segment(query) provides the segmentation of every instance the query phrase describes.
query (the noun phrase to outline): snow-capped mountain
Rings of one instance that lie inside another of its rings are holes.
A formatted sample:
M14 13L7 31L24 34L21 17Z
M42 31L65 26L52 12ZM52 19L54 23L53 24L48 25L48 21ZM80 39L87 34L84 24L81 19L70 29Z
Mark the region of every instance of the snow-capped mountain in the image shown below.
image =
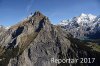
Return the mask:
M65 26L63 25L68 25L70 21L68 20L63 20L58 24Z
M71 33L75 38L84 39L86 38L91 39L96 39L100 38L100 33L99 35L100 31L100 16L95 16L91 14L86 14L82 13L81 15L76 17L72 18L72 20L63 20L58 24L62 26L62 28L63 28Z
M7 27L0 25L0 29L4 29L7 30L11 27L9 26Z

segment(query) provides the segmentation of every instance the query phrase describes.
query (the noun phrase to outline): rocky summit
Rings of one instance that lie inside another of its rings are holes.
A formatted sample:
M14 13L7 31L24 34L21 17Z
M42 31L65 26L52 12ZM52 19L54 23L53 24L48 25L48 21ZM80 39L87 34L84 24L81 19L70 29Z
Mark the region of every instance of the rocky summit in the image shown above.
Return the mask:
M15 25L10 27L10 28L6 30L7 29L2 30L3 28L1 29L0 27L0 66L99 66L100 58L100 46L97 45L97 44L89 42L85 42L81 41L78 39L73 38L73 36L69 33L61 28L60 26L56 26L50 23L49 19L41 13L38 11L34 13L34 14L27 18L23 20L19 23ZM61 62L61 60L65 61L62 59L66 59L69 61L65 63ZM77 62L74 63L74 61L70 59L77 59ZM89 61L84 61L84 59L85 58ZM83 61L82 59L83 57ZM59 60L60 58L60 62Z

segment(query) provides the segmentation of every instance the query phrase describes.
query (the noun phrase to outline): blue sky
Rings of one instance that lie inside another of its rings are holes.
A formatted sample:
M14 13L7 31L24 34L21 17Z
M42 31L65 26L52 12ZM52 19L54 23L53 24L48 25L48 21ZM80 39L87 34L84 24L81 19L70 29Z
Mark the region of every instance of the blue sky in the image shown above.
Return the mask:
M69 19L75 16L77 16L81 14L82 13L90 14L89 13L96 15L100 15L100 0L0 0L0 25L9 26L13 25L19 22L26 17L32 12L34 13L34 12L38 10L42 12L44 15L48 16L51 21L53 24L57 24L59 22L64 19Z

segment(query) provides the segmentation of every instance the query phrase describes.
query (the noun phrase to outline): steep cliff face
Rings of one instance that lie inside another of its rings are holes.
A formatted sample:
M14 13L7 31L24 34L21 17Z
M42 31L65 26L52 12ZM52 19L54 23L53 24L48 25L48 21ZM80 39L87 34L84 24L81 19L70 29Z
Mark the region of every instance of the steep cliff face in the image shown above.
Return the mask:
M51 24L48 18L39 12L37 11L30 17L26 19L18 24L11 27L6 31L1 35L3 35L2 40L0 36L0 66L95 66L93 65L99 66L99 60L100 62L99 54L100 56L99 50L96 50L92 48L89 47L91 46L86 46L85 43L81 42L80 40L74 39L72 35L67 32L63 30L62 30L60 26L55 26ZM83 57L88 58L96 58L95 62L91 64L86 63L84 64L79 63L79 62L74 64L68 63L63 64L63 63L58 64L56 63L51 63L51 58L61 59L76 58L78 59Z

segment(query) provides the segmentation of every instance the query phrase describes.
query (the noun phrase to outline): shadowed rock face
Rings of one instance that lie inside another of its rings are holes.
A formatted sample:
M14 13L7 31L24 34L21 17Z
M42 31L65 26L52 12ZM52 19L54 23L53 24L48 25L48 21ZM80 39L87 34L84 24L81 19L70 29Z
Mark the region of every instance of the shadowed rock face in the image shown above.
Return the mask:
M84 43L76 39L74 39L72 35L67 32L63 30L62 30L60 26L55 26L50 23L49 19L38 11L33 14L35 15L31 15L33 16L29 18L16 25L12 26L9 30L6 31L2 34L0 35L4 36L1 38L0 36L0 66L94 66L96 64L98 66L99 66L100 57L99 59L99 57L100 53L97 51L92 51L92 48L89 47L84 45ZM51 63L51 58L61 59L74 58L80 58L82 57L88 57L92 58L93 57L97 58L95 63L91 64L82 64L78 63L74 64L66 64L60 63L62 64Z

